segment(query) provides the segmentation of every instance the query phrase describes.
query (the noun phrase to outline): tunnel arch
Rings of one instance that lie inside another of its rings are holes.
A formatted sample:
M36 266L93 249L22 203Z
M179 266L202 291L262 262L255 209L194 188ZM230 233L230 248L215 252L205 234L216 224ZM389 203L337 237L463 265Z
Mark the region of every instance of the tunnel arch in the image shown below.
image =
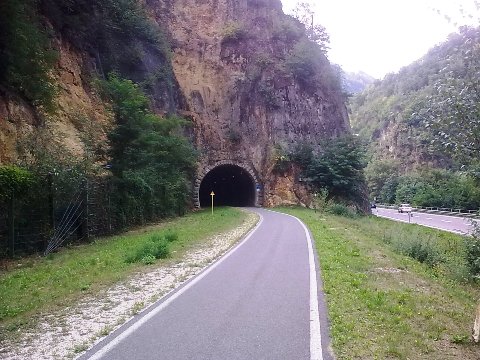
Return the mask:
M210 206L211 202L210 192L214 190L215 196L215 203L219 205L238 206L260 206L262 201L262 196L261 187L255 172L248 166L241 163L230 161L221 161L211 166L206 168L199 173L195 182L194 196L194 200L196 207L203 207Z

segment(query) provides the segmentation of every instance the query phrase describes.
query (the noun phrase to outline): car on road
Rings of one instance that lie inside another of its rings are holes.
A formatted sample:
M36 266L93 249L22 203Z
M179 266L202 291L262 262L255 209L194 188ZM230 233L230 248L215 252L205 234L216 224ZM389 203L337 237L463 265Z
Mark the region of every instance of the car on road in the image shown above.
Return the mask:
M401 213L407 213L412 212L413 209L412 208L410 204L404 203L406 204L400 204L400 206L398 208L398 212Z

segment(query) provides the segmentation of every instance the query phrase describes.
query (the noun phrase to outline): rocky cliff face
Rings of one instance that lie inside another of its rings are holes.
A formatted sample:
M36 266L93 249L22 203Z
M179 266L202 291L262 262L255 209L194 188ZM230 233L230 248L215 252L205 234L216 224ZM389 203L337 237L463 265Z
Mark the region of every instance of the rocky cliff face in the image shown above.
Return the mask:
M288 66L296 48L305 38L304 31L298 22L283 14L280 0L144 0L152 17L168 31L173 48L172 65L178 88L177 111L193 121L193 138L200 153L199 174L221 163L237 164L248 169L262 186L263 205L270 206L285 203L309 203L308 194L298 180L298 171L293 170L280 174L274 171L276 147L291 148L298 142L317 143L321 139L335 137L350 131L348 117L340 87L335 83L332 68L323 54L319 54L316 75L321 81L312 86L301 80ZM82 136L89 130L98 142L105 141L105 130L112 119L89 84L90 56L78 50L59 35L56 41L60 56L55 75L60 87L58 99L59 109L52 123L70 147L81 153L83 147ZM0 163L15 161L18 140L35 131L45 120L28 104L5 91L0 91ZM172 110L160 108L166 102L153 100L159 112ZM86 124L94 124L94 130L88 129Z
M248 165L256 174L264 189L264 204L268 206L284 203L305 203L309 200L292 171L285 175L276 174L273 170L276 146L291 147L300 142L316 143L321 139L334 137L349 131L348 118L340 88L326 82L312 89L302 85L286 68L286 61L296 45L304 38L298 23L283 14L280 0L217 0L199 2L194 0L170 1L153 0L147 2L158 22L167 22L174 46L173 59L173 70L189 107L185 113L193 120L196 145L201 152L200 169L211 167L223 161ZM323 56L321 72L330 75L332 71L327 60Z
M66 146L75 154L80 155L84 151L85 141L92 141L97 144L106 143L106 129L111 125L111 116L106 110L99 97L91 87L88 66L85 62L86 56L78 51L69 42L58 36L54 41L59 57L53 74L58 86L58 94L56 98L57 109L53 115L46 115L17 95L5 89L0 86L0 164L13 162L17 160L19 147L27 139L35 136L41 131L48 128L49 133Z

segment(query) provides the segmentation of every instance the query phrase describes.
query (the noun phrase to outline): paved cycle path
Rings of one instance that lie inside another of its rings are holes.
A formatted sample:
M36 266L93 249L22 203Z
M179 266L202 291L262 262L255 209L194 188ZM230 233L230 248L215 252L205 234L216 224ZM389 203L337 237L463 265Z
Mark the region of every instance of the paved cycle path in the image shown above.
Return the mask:
M304 225L294 217L261 209L250 209L261 215L262 220L246 239L217 262L179 289L157 303L110 335L83 355L79 359L105 359L226 360L259 360L263 359L282 360L317 360L330 359L325 306L317 283L318 277L310 237Z

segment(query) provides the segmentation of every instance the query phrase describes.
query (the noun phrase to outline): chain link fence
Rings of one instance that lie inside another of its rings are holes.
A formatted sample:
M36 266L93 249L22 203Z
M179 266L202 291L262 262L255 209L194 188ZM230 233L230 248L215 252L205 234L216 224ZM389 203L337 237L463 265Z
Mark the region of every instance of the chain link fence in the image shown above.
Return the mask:
M53 174L49 174L38 181L30 188L28 194L22 197L0 200L0 258L16 257L36 253L49 253L64 245L91 241L94 237L112 234L132 225L128 220L118 214L112 205L112 196L115 190L111 177L78 177L73 175L69 177L59 177Z

